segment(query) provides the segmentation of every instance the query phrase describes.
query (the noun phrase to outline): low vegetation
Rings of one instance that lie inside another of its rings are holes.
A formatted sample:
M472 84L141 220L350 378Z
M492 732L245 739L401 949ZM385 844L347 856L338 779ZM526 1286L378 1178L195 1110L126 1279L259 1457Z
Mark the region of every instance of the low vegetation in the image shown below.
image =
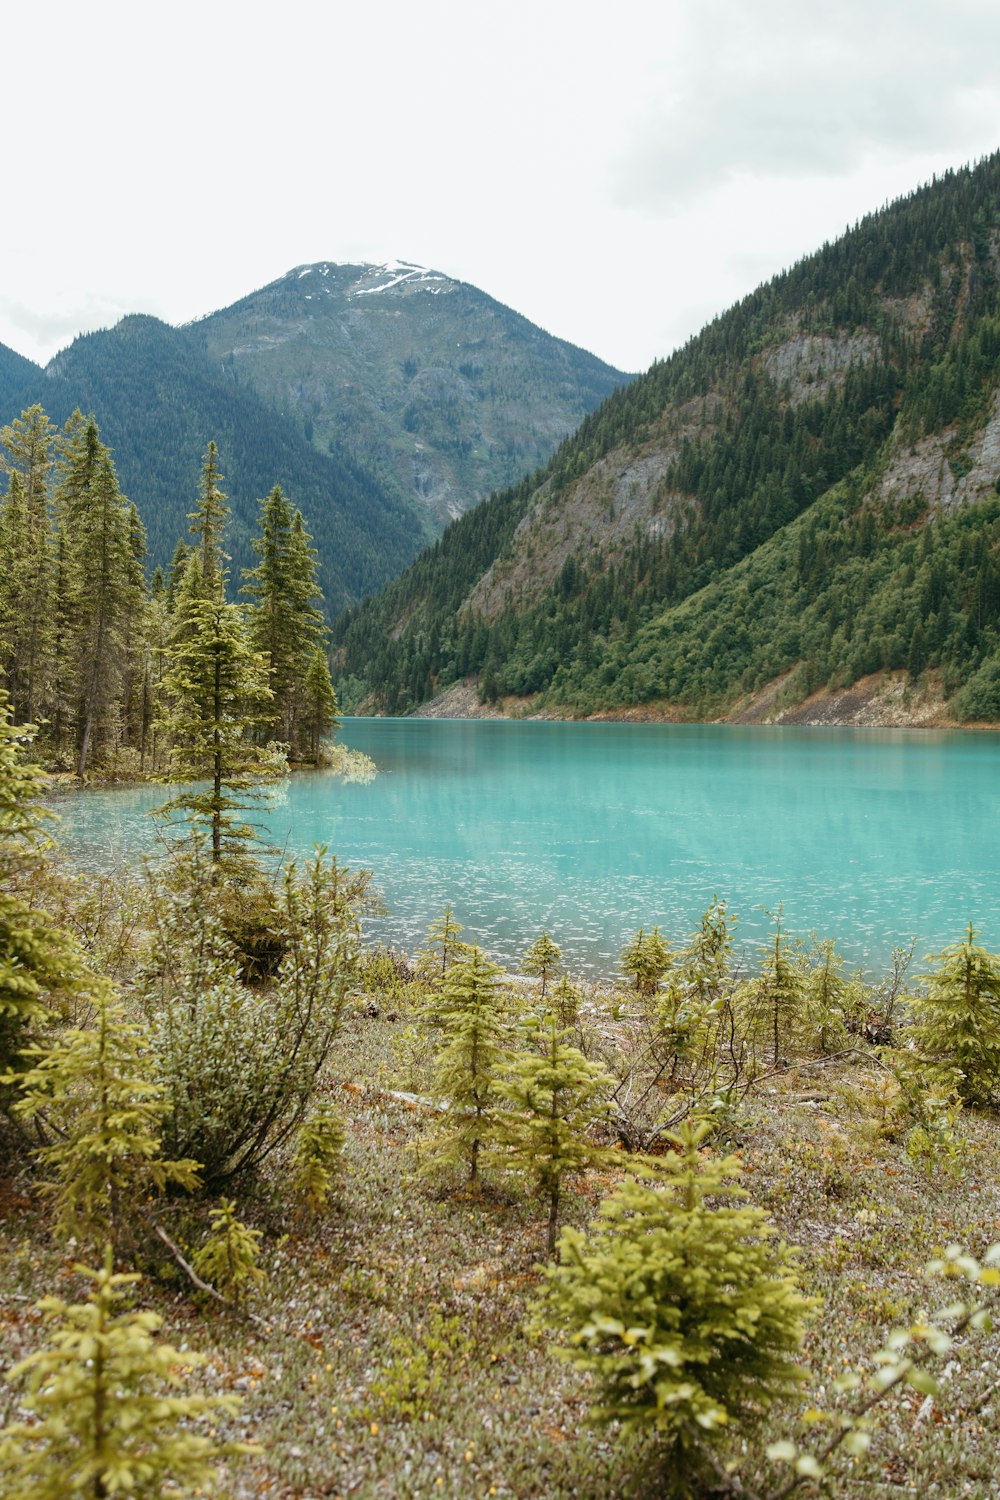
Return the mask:
M0 1132L0 1318L4 1322L0 1473L9 1495L430 1496L730 1496L758 1500L848 1493L986 1497L993 1492L999 1350L989 1322L997 1270L997 960L969 933L937 959L924 986L909 984L904 953L879 983L845 974L832 944L798 945L780 926L755 965L735 957L732 915L718 902L688 939L642 928L623 945L621 982L575 986L551 933L531 943L522 977L501 973L445 912L413 959L361 943L368 883L319 853L311 870L271 873L245 848L213 860L204 830L140 887L82 891L46 848L24 729L0 724L0 991L4 1046Z

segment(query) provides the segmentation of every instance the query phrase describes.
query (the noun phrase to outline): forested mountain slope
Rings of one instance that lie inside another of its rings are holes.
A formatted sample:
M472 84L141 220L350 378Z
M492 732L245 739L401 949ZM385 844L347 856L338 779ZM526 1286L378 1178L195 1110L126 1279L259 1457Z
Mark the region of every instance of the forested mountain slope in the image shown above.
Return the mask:
M696 717L732 714L765 684L781 677L785 704L884 670L908 672L914 683L930 672L959 715L1000 719L1000 538L997 481L1000 476L1000 154L952 173L871 216L716 319L684 348L608 399L535 477L461 519L383 595L349 612L338 624L342 688L349 700L396 712L412 709L449 684L475 673L483 699L517 699L520 709L571 714L651 712Z
M5 345L0 344L0 410L6 410L10 400L34 380L41 375L41 368Z
M554 337L473 286L406 262L380 266L322 262L300 267L231 306L191 326L212 362L240 383L253 389L323 453L343 444L416 508L430 540L452 519L545 460L564 437L616 387L631 379L583 350Z
M153 562L167 563L179 537L186 536L203 457L210 439L217 443L233 515L229 541L236 569L253 563L249 541L257 526L258 502L278 482L305 515L322 559L322 587L331 606L339 607L393 578L418 552L424 534L413 511L344 450L320 454L298 432L257 397L210 364L196 335L138 314L124 319L113 329L80 336L28 384L9 397L0 417L4 422L37 401L59 425L77 408L96 416L103 439L111 446L122 487L141 510Z

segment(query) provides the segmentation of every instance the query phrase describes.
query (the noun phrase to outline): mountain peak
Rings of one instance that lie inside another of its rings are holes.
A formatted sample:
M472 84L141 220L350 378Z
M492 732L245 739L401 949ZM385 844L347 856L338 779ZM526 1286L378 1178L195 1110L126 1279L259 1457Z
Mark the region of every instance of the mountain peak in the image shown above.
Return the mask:
M440 272L409 261L395 259L383 263L339 264L330 260L301 265L291 269L282 280L293 285L308 280L308 289L303 287L303 293L309 301L316 295L333 295L334 289L347 298L366 296L402 288L408 291L418 289L434 292L457 286L458 282Z

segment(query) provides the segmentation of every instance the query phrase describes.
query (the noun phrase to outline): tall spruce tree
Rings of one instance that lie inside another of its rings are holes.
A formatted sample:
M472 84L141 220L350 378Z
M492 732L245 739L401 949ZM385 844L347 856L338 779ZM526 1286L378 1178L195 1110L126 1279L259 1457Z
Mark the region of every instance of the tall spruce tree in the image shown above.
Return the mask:
M202 469L197 508L191 515L191 531L200 538L198 547L189 554L181 580L175 585L172 635L165 652L167 664L160 687L164 704L160 720L171 742L170 769L185 778L210 778L210 789L184 793L163 806L162 814L178 811L208 831L213 867L219 866L225 852L235 853L255 832L245 821L250 786L271 767L254 749L254 732L268 712L271 695L267 682L267 658L252 646L244 607L226 601L227 557L223 546L228 509L221 486L216 445L210 441Z
M51 593L53 572L53 539L49 505L49 486L57 431L37 403L0 431L0 469L8 470L8 495L0 516L0 660L16 716L31 720L43 709L47 674L51 667L52 633Z
M228 556L224 551L222 543L229 511L221 485L224 476L219 471L217 445L210 440L203 462L196 510L189 514L190 530L198 539L201 586L206 596L222 596L225 590ZM175 566L179 556L175 552Z
M161 685L166 707L161 720L171 742L171 771L185 778L209 777L209 789L184 793L165 804L161 812L181 811L196 825L207 827L214 866L254 833L245 820L248 788L268 767L253 746L251 734L269 697L266 658L251 647L242 607L226 602L217 588L219 573L214 571L207 590L202 575L201 551L192 555L176 604L174 633L166 652L168 666Z
M92 417L68 432L57 503L68 543L66 593L68 616L64 648L75 723L75 770L83 778L94 750L118 738L122 705L121 700L131 628L142 608L145 586L134 543L132 509L121 493L109 451L101 441Z
M268 737L280 740L296 755L302 749L304 738L311 747L313 736L306 736L302 723L306 681L317 651L324 647L327 633L319 603L322 597L317 580L317 556L299 510L294 510L278 484L261 503L260 534L251 544L261 560L255 568L244 570L242 591L255 601L250 617L251 638L256 649L267 655L271 699L266 727ZM313 688L318 686L314 673Z

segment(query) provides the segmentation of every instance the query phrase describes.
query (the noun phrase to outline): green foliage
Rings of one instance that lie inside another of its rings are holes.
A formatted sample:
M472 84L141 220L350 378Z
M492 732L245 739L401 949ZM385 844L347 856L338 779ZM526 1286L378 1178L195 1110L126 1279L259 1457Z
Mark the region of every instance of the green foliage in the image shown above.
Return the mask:
M440 917L433 920L428 930L427 945L421 956L426 964L441 982L445 979L450 965L468 955L471 946L461 940L462 926L454 920L452 909L449 904Z
M301 721L302 743L301 753L315 765L320 765L323 740L338 727L338 705L325 650L317 646L309 659L302 686Z
M323 1105L308 1116L298 1129L291 1161L291 1186L294 1193L301 1198L308 1210L315 1214L325 1208L331 1191L341 1170L343 1149L346 1137L342 1119L332 1106Z
M483 696L526 695L558 713L580 715L666 703L692 718L716 717L787 672L782 700L794 704L826 685L839 689L883 669L940 684L967 716L994 718L1000 626L1000 569L996 501L980 483L975 503L934 515L917 487L886 497L881 490L887 467L923 434L932 434L955 477L963 474L996 388L1000 337L1000 291L990 258L1000 159L997 155L944 178L875 214L714 320L694 339L593 412L540 473L462 518L383 595L354 608L333 626L346 680L362 681L384 709L403 713L453 681L476 674ZM639 450L664 456L661 483L610 537L594 520L606 483L602 463L624 469ZM829 349L837 364L827 372L809 365L811 344ZM480 613L470 602L485 573L490 575L489 606ZM929 320L916 329L909 313L919 298ZM799 344L802 367L779 374ZM565 557L563 535L585 539ZM528 568L525 546L540 551Z
M446 1315L437 1307L431 1306L411 1334L403 1329L390 1332L381 1353L380 1366L368 1382L368 1394L359 1414L370 1420L390 1422L428 1420L440 1413L440 1402L452 1384L472 1362L474 1339L463 1316Z
M55 1204L57 1229L63 1237L78 1236L93 1244L108 1240L114 1245L144 1199L172 1183L191 1191L198 1183L199 1162L192 1160L163 1160L159 1130L168 1106L162 1086L153 1079L147 1034L128 1020L121 1005L114 1002L107 982L96 981L93 999L97 1024L87 1029L71 1029L60 1034L50 1046L28 1046L22 1055L32 1065L18 1077L19 1095L13 1111L22 1119L42 1122L47 1142L36 1154L52 1176L43 1186Z
M649 999L655 994L663 978L669 971L673 962L669 946L663 939L658 928L654 926L648 934L641 927L623 951L621 957L621 971L633 980L636 991L645 998Z
M775 923L775 935L772 948L763 950L764 962L752 1002L757 1029L762 1039L771 1045L771 1067L777 1068L787 1057L801 1024L804 999L805 982L798 954L789 950L790 944L781 929L781 914L779 910Z
M195 827L206 827L210 834L213 863L255 834L237 815L246 811L246 794L254 779L280 768L256 752L249 734L269 698L266 659L250 646L244 609L224 601L219 583L203 577L201 556L195 553L189 562L176 607L174 632L166 653L169 664L161 686L166 705L161 724L171 740L171 773L184 778L210 777L211 785L207 790L186 792L162 805L161 815L182 812Z
M508 1107L499 1120L499 1143L508 1164L525 1173L548 1206L547 1246L550 1257L555 1251L561 1193L566 1177L606 1161L610 1153L596 1146L587 1134L608 1117L612 1079L603 1066L587 1059L577 1048L567 1043L568 1032L559 1030L555 1015L541 1022L524 1038L528 1048L513 1055L508 1076L499 1086L498 1094Z
M436 1005L436 1018L441 1029L443 1043L432 1083L433 1097L445 1107L429 1142L429 1169L466 1167L470 1183L477 1182L481 1152L494 1139L502 1069L506 1059L506 1018L496 982L501 971L474 945L467 957L453 964L446 974Z
M179 1395L185 1372L202 1362L199 1356L155 1340L162 1319L149 1312L119 1310L127 1289L140 1280L137 1275L113 1275L110 1251L101 1271L78 1269L94 1283L86 1303L70 1303L47 1296L38 1308L51 1330L50 1343L13 1367L6 1378L25 1388L20 1402L32 1419L13 1423L0 1433L0 1488L7 1500L64 1500L68 1497L128 1497L132 1500L158 1500L165 1494L189 1495L215 1490L220 1481L218 1466L221 1458L249 1451L244 1445L223 1443L191 1430L191 1422L207 1422L213 1413L235 1411L239 1403L234 1396Z
M80 993L92 982L82 952L70 934L35 904L43 873L43 856L48 843L44 825L50 814L37 806L44 780L40 768L25 758L35 734L33 726L14 726L7 697L0 690L0 1077L19 1066L18 1056L34 1028L65 998Z
M192 1258L193 1269L222 1295L238 1301L243 1300L251 1291L262 1288L267 1282L267 1275L258 1264L262 1231L252 1230L235 1216L235 1202L222 1198L220 1208L211 1212L209 1237Z
M533 942L525 952L522 962L522 968L526 974L537 976L541 979L541 997L545 997L548 979L554 974L558 973L561 965L561 950L551 938L547 931L543 931Z
M322 670L327 632L319 605L323 597L317 581L317 557L299 511L295 512L277 484L261 505L261 535L251 543L260 560L256 568L245 570L242 590L255 601L249 620L252 644L267 660L267 682L270 698L261 738L281 741L298 758L306 748L317 762L323 721L331 722L336 704L328 671L324 681ZM311 671L312 725L305 722L307 676Z
M925 1267L926 1278L952 1282L964 1280L982 1291L949 1301L947 1305L906 1328L895 1328L874 1358L875 1372L864 1374L849 1368L834 1381L834 1391L853 1398L853 1404L833 1410L811 1409L807 1417L813 1427L825 1425L834 1431L818 1452L809 1452L787 1438L770 1444L766 1450L769 1460L792 1467L793 1478L773 1493L772 1500L783 1500L806 1480L832 1482L837 1477L831 1463L841 1449L852 1460L851 1481L860 1481L855 1466L868 1453L876 1424L877 1408L893 1391L914 1391L922 1398L942 1398L942 1383L933 1372L934 1363L950 1358L959 1340L964 1343L969 1333L993 1332L991 1309L1000 1280L1000 1244L989 1247L981 1262L958 1245L952 1245Z
M314 523L315 537L323 558L321 583L326 596L337 609L382 586L413 559L425 539L424 525L366 458L337 442L318 451L302 436L301 427L280 415L218 360L206 358L204 326L174 329L149 316L128 316L113 328L78 337L57 364L9 401L1 417L39 400L60 424L77 408L95 413L107 442L112 446L126 493L141 498L153 558L166 567L182 530L207 443L214 438L224 456L233 510L230 547L236 569L253 564L250 541L255 529L258 497L269 492L278 475Z
M1000 959L977 943L971 922L966 939L927 959L938 966L927 982L926 992L911 997L918 1021L911 1033L914 1047L927 1066L952 1066L960 1072L959 1095L965 1103L982 1106L994 1103L1000 1098Z
M262 988L244 980L244 959L227 935L218 912L218 890L203 860L174 871L174 884L155 883L150 897L155 930L138 984L138 996L150 1030L157 1075L169 1106L163 1121L164 1141L172 1154L200 1160L206 1187L219 1187L241 1172L254 1171L295 1132L307 1111L340 1024L345 1000L356 974L360 914L366 907L369 876L346 871L319 849L303 871L291 861L274 896L275 922L285 950L275 977Z
M810 1303L799 1291L795 1256L783 1245L773 1243L773 1231L761 1210L719 1201L746 1196L734 1184L740 1169L735 1158L703 1158L700 1148L708 1127L687 1125L671 1139L677 1154L644 1165L605 1201L589 1234L565 1228L560 1239L560 1264L547 1268L534 1326L567 1334L560 1352L595 1382L596 1413L604 1419L653 1428L668 1442L674 1475L689 1482L697 1469L699 1447L719 1441L728 1425L750 1429L773 1404L796 1390L803 1374L795 1361Z

